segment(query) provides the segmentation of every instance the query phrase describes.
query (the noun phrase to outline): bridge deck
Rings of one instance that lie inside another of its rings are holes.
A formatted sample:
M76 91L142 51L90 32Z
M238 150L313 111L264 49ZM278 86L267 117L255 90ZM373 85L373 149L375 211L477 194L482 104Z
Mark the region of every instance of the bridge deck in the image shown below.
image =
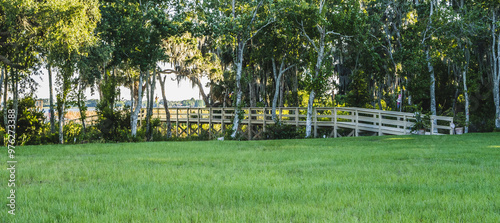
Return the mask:
M334 137L342 136L337 131L341 129L345 129L352 130L349 135L358 136L360 132L370 132L379 135L403 135L410 134L410 127L415 123L415 117L413 113L408 113L359 108L349 107L319 107L313 109L312 118L312 125L315 136L318 136L318 129L331 129L329 136ZM227 125L231 125L234 117L234 108L170 108L170 119L174 126L174 131L177 136L199 135L202 131L206 131L211 137L224 131ZM241 132L246 133L248 139L252 139L262 137L260 133L266 131L266 125L274 124L272 117L271 108L266 108L255 107L251 108L242 108ZM276 117L282 124L289 125L294 125L298 127L306 125L306 117L307 108L289 107L285 107L276 109ZM454 119L451 117L439 116L431 116L431 128L435 131L430 131L426 134L453 134L453 130L450 126ZM166 122L166 114L164 108L153 108L153 119L158 118L162 122ZM146 116L146 112L144 108L139 115L140 122L144 121ZM91 123L97 119L96 117L89 117L87 122Z

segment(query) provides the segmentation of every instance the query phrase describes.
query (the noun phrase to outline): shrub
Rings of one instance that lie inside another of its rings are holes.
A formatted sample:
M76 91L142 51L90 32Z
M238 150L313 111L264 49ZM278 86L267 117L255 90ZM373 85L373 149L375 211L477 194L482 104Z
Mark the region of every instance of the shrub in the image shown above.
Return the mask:
M290 139L299 138L300 136L301 135L296 126L292 125L284 125L280 122L271 125L267 125L266 127L266 131L264 133L265 139Z
M43 111L39 110L35 107L35 99L31 96L26 96L18 101L18 114L16 122L16 144L23 145L29 144L33 144L39 141L41 136L43 135L43 131L46 124L44 124L45 118ZM13 108L13 101L9 100L7 103L6 109L0 112L0 117L4 117L4 113L6 113L8 108ZM0 126L5 130L6 129L4 121L0 119Z

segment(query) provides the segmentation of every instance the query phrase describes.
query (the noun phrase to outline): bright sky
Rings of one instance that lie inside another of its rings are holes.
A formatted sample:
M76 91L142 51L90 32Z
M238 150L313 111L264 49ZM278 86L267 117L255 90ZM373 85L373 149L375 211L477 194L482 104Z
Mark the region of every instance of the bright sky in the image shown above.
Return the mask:
M187 80L181 81L179 85L178 85L176 80L171 80L176 76L173 74L169 74L166 81L166 94L167 100L172 101L176 101L185 100L193 98L198 99L202 99L197 86L193 88L191 83ZM40 85L36 92L36 96L39 98L49 98L49 92L48 73L46 69L43 69L42 72L43 75L35 77L35 79ZM120 99L130 100L130 91L128 88L120 87L120 93L121 91ZM99 99L98 91L93 95L91 95L90 89L87 89L86 95L88 99ZM156 81L155 94L160 99L162 98L161 89L158 81ZM202 82L203 86L208 82L208 78L202 78ZM55 77L53 77L54 95L56 92ZM209 88L204 87L205 93L209 93ZM168 66L159 64L161 68L164 69ZM143 95L146 96L146 93ZM55 101L55 95L54 96Z

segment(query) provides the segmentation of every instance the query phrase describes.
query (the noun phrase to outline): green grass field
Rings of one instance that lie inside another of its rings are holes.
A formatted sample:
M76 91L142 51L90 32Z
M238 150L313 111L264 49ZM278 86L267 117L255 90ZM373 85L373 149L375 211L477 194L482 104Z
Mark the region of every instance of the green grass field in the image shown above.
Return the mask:
M16 216L8 215L9 208L4 205L0 214L0 222L500 222L500 133L453 136L393 136L303 140L170 142L144 143L63 145L19 147L16 152L18 163L16 167ZM9 190L7 183L9 176L5 167L0 173L2 203L8 203ZM6 166L7 151L3 146L2 163Z

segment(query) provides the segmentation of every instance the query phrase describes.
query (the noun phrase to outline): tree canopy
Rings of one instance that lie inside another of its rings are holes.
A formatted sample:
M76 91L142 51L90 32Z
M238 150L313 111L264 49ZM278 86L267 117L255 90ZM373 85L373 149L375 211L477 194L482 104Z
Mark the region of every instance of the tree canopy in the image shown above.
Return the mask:
M64 105L71 91L84 92L87 87L99 93L100 99L110 110L101 119L120 120L121 111L115 111L115 102L120 100L119 86L131 89L127 112L122 121L130 125L119 124L135 138L138 130L137 119L146 99L149 127L157 78L165 93L165 81L170 79L189 80L194 88L198 88L205 105L235 107L238 114L244 106L270 106L274 120L278 106L297 106L308 107L306 137L311 136L312 108L320 106L349 106L408 112L415 105L432 114L459 116L463 114L470 131L487 131L500 127L500 49L500 5L497 1L475 0L471 1L449 0L234 0L215 1L123 0L69 0L47 1L21 0L0 0L0 65L8 75L2 77L5 83L15 83L34 75L42 64L54 68L62 87L57 89L59 112L65 112ZM241 129L239 116L235 114L231 134L234 138ZM2 88L4 95L16 91L16 84ZM162 95L163 104L168 106L167 95ZM159 69L162 63L168 64L171 68ZM209 80L205 87L202 81L203 77ZM81 104L84 97L77 97Z

